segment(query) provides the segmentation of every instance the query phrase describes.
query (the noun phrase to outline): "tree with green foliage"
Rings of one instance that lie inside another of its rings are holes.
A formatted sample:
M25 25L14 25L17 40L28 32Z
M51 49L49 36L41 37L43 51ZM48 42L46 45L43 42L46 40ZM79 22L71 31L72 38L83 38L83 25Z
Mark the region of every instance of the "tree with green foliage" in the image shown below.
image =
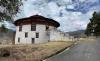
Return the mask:
M0 28L0 32L7 32L8 30L3 24Z
M0 0L0 22L8 21L12 21L13 23L14 19L13 18L15 17L17 13L20 13L20 7L22 4L22 0ZM8 30L4 25L4 23L0 28L1 32L4 32L2 31L7 32Z
M92 26L90 22L87 26L87 30L86 28L85 34L87 34L87 36L90 36L92 31Z
M86 32L85 32L88 36L92 36L90 35L95 36L100 36L100 13L95 12L94 11L93 16L90 20L90 21L87 26Z
M18 13L20 12L20 7L22 4L22 0L0 0L0 21L13 21L13 17Z

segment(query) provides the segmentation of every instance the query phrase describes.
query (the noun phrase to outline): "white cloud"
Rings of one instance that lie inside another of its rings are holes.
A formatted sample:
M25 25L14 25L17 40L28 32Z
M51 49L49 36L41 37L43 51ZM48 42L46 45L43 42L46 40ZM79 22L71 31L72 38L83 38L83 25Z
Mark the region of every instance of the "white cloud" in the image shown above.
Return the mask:
M67 8L70 9L74 9L74 6L72 5L67 5Z
M15 25L7 21L3 21L5 22L3 24L7 27L5 28L11 29L15 31Z
M46 2L50 0L29 0L25 2L24 1L24 5L22 9L23 9L23 13L22 11L24 17L26 17L37 14L43 15L43 16L52 18L59 22L61 25L60 29L64 31L72 31L80 29L85 29L87 24L89 21L89 20L91 17L94 10L98 10L98 9L94 7L95 8L91 8L88 12L83 14L84 13L79 12L67 11L66 8L72 9L76 8L73 6L79 2L75 3L72 3L72 0L54 0L53 2L53 0L49 2ZM95 1L85 0L78 0L81 2L85 2L83 3L88 2L95 2L96 0ZM83 5L86 6L88 5Z
M55 16L59 15L59 8L55 2L52 2L48 3L48 8L50 9L51 13L51 15Z
M91 18L93 11L89 11L88 13L84 14L83 14L80 12L70 12L66 11L67 15L66 13L63 17L58 18L59 21L61 25L60 29L62 29L64 31L72 31L81 29L85 29L88 23L90 18ZM56 18L56 20L57 20L57 19Z
M85 2L87 0L78 0L81 2Z

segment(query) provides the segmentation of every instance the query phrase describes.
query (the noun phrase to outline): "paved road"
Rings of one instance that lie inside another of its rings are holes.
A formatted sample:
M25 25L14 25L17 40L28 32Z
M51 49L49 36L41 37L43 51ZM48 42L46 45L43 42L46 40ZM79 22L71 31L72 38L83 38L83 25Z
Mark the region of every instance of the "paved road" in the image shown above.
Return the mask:
M69 50L65 50L64 52L52 57L46 60L49 61L100 61L100 40L98 39L96 40L92 41L94 40L90 41L81 42L70 49Z

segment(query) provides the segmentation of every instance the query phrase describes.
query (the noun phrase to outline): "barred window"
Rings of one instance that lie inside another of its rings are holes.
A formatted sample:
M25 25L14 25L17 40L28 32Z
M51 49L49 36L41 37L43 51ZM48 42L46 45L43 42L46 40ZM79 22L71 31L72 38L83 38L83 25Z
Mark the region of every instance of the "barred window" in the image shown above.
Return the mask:
M39 38L39 33L36 33L36 38Z
M31 31L36 31L36 24L32 23L31 26Z

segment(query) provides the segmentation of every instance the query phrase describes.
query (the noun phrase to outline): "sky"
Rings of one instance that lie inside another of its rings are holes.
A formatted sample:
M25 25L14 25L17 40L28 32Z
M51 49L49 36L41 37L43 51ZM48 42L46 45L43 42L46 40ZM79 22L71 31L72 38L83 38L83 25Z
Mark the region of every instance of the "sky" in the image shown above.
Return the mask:
M79 30L86 29L87 24L89 23L89 19L91 18L94 11L95 11L99 12L100 10L100 0L27 0L23 1L23 6L19 7L21 8L21 13L17 14L17 17L16 15L15 20L21 18L28 17L34 15L38 15L36 14L41 15L45 17L50 18L51 18L59 22L60 23L60 27L58 29L62 30L60 31L64 31L66 32ZM13 27L14 30L14 26L9 24L7 25L6 26L10 28Z

